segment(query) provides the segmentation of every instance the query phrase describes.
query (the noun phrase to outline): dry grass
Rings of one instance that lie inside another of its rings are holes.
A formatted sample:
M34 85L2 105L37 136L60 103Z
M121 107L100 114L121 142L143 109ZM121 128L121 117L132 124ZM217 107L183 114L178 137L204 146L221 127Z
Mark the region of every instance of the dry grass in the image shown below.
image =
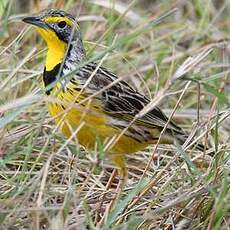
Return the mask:
M144 151L127 157L129 172L128 182L120 200L113 210L109 204L114 197L119 178L115 174L114 167L106 156L102 148L95 152L87 152L73 142L71 138L67 140L57 129L47 112L45 103L48 99L41 90L41 77L45 52L44 44L34 31L25 26L20 20L20 15L8 13L15 2L4 0L9 4L4 10L0 10L2 16L0 34L0 152L0 222L2 229L160 229L229 229L230 223L230 177L230 130L229 91L230 43L228 39L230 14L230 1L183 1L125 1L121 4L117 1L104 1L94 0L70 1L57 0L48 6L64 8L78 15L89 57L93 59L103 59L103 65L111 69L121 77L129 80L136 88L150 97L152 102L138 115L143 114L158 104L185 129L189 131L192 143L203 142L207 146L204 153L196 151L187 143L183 146L152 146ZM29 13L48 7L46 1L35 1Z

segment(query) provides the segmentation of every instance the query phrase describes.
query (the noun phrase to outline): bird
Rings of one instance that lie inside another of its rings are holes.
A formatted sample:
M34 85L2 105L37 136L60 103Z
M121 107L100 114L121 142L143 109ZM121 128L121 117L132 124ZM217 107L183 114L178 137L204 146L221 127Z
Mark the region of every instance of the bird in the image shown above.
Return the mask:
M188 134L172 120L168 118L160 108L156 106L146 113L141 116L137 116L150 102L149 98L130 85L126 80L119 80L118 76L104 67L93 61L87 63L87 57L83 42L79 24L77 20L74 16L62 10L56 9L50 9L42 12L37 15L23 18L24 22L30 24L35 28L45 41L48 47L47 51L43 76L43 81L45 89L45 93L53 99L48 101L48 110L50 114L54 119L57 125L64 135L69 138L73 136L77 143L87 149L96 149L99 143L106 147L106 153L124 178L127 173L127 168L125 159L127 154L132 154L145 149L149 146L157 143L164 144L172 144L176 142L182 144L188 139ZM202 144L198 144L197 149L203 151L204 147ZM167 127L159 140L160 135L167 123Z

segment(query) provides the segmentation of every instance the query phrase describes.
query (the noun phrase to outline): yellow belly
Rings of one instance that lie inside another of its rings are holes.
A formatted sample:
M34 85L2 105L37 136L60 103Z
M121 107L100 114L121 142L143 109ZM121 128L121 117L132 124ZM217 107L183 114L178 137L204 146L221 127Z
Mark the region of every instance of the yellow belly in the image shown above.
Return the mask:
M130 137L123 135L113 144L112 138L113 140L123 131L109 126L109 117L99 109L101 107L92 100L91 102L83 106L69 103L68 107L64 102L64 109L61 104L55 103L49 103L48 106L49 111L52 117L54 117L56 123L63 132L65 136L70 137L75 131L76 133L74 137L78 143L88 149L97 149L96 145L99 143L105 146L110 140L113 148L108 148L107 153L112 154L119 155L130 154L138 151L145 148L151 143L144 142L146 143L141 143ZM70 102L74 101L72 97L66 102L70 101ZM60 94L58 98L63 98L63 95Z

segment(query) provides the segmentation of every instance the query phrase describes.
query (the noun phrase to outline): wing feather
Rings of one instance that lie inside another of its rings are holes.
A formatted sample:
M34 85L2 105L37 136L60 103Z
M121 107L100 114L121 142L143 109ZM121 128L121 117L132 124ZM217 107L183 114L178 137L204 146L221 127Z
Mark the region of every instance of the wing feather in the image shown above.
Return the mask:
M150 100L145 96L141 94L130 86L128 83L122 80L108 89L104 90L101 94L97 96L102 103L104 111L110 116L118 120L130 122L146 105L150 103ZM116 80L117 76L103 67L100 67L86 88L87 93L92 94L98 91L107 86ZM135 121L135 124L145 127L152 128L163 128L168 120L167 116L162 112L160 108L156 107L150 111L140 118ZM79 69L85 74L77 74L76 79L82 86L85 83L97 66L97 63L91 63ZM183 130L179 127L172 121L170 121L168 127L167 131L171 133L175 133L183 135L185 134Z

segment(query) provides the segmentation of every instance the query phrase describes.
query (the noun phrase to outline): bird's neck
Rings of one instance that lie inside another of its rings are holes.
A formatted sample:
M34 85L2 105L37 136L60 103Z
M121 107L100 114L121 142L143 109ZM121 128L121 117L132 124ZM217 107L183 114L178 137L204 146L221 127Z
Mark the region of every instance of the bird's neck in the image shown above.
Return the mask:
M73 40L68 47L68 51L67 51L65 59L65 63L70 62L76 66L81 62L82 62L85 57L85 52L82 40L80 39L76 39L78 40Z
M45 87L57 80L56 79L59 73L61 77L76 69L79 63L83 60L85 56L85 52L82 41L79 37L78 39L74 39L70 44L67 44L61 41L52 41L49 45L47 41L48 49L46 59L45 67L43 75L43 80ZM45 92L48 94L51 92L52 88ZM59 69L62 68L61 70Z
M80 63L85 56L85 52L82 41L79 37L78 39L72 41L69 45L66 43L58 39L51 42L47 42L48 48L46 59L46 63L45 66L47 71L50 71L54 69L59 63L66 62L70 62L76 65Z
M48 47L48 51L47 51L45 67L47 71L52 71L57 65L63 61L67 47L66 43L63 42L59 40L55 41L52 42L48 43L47 42Z

